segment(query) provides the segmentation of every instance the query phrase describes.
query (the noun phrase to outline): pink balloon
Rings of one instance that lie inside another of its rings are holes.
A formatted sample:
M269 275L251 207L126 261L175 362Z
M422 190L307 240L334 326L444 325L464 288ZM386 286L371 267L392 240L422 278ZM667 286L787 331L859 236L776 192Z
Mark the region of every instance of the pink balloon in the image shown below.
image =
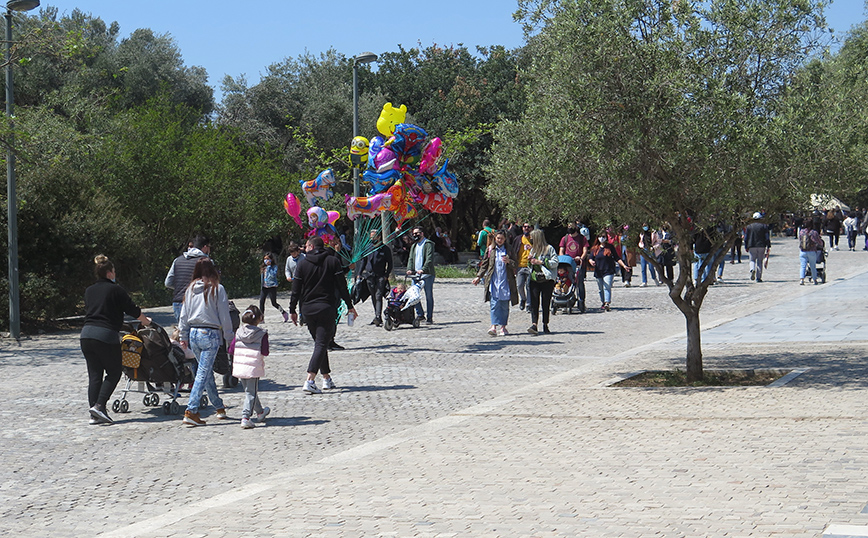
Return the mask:
M288 215L292 217L299 227L302 227L300 216L301 205L297 197L292 193L288 193L284 201L284 206L286 211Z
M329 211L327 212L328 216L328 223L332 225L340 218L340 213L336 211Z

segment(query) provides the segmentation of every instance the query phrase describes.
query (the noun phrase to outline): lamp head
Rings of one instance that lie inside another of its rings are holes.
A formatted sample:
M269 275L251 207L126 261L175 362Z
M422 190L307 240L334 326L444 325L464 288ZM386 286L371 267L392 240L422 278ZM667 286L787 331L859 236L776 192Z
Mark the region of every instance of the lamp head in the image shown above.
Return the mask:
M354 64L361 64L373 62L377 60L378 56L371 52L364 52L354 57Z
M34 9L40 5L40 0L9 0L6 5L7 9L11 11L17 11L21 12L28 11Z

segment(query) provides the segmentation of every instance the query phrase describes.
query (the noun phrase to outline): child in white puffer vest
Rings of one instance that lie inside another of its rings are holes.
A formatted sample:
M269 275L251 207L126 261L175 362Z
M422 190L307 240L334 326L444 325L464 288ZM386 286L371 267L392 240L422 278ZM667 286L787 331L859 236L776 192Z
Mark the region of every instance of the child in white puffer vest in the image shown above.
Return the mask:
M240 380L245 393L245 398L242 414L241 427L245 429L255 428L254 421L264 425L265 418L270 413L270 408L262 407L258 395L258 381L264 374L264 357L269 354L268 331L257 326L263 321L263 314L260 308L251 304L243 313L241 317L242 324L229 348L234 348L233 370L232 375Z

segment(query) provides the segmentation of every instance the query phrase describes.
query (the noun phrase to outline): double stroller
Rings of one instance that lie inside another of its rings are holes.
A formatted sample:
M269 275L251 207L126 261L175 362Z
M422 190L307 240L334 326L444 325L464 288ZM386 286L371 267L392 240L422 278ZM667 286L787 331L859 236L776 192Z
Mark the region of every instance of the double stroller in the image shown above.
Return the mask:
M413 284L408 288L402 290L406 285L400 284L391 290L384 313L383 325L386 330L390 331L402 324L410 324L415 328L420 327L420 320L415 317L414 307L421 302L424 297L423 281L421 276L413 277Z
M559 255L558 261L556 285L552 296L551 307L552 314L556 314L559 309L571 314L578 301L578 290L576 282L578 275L577 266L575 261L572 257L565 255Z
M150 325L135 330L129 325L125 326L126 332L122 342L123 371L127 379L125 386L121 391L121 397L113 401L112 408L113 412L128 413L129 409L127 394L132 392L144 394L143 404L148 407L160 407L160 392L168 399L162 403L162 409L165 415L176 415L181 413L181 407L178 401L180 385L193 382L193 369L192 360L186 359L183 349L172 343L166 331L153 321ZM203 396L204 402L200 405L207 405L207 397ZM133 388L134 381L138 384L138 389Z

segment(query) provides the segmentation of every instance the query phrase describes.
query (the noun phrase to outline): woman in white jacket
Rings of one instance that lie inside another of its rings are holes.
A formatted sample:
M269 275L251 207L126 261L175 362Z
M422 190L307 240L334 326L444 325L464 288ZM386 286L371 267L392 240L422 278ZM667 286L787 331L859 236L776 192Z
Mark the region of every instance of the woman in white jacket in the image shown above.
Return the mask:
M180 339L182 348L190 347L197 360L197 370L184 418L183 423L192 426L206 425L199 415L200 398L206 389L211 402L217 409L216 417L220 419L227 418L224 405L217 391L213 373L213 365L218 351L223 341L229 342L233 336L227 293L220 283L219 273L210 258L202 258L197 263L194 269L191 281L185 293L179 321Z
M538 334L538 323L540 307L542 309L543 333L551 333L548 326L552 297L555 285L555 274L558 263L558 255L554 248L547 242L543 231L539 229L534 229L529 236L531 247L528 264L531 269L531 274L529 278L530 309L532 325L527 329L530 334Z
M269 343L267 330L257 326L263 321L263 313L256 305L250 305L243 313L241 317L242 325L238 330L235 338L230 347L234 348L233 369L233 376L239 379L245 392L245 397L242 414L241 427L245 429L254 428L252 414L256 413L255 420L262 424L271 409L267 407L263 408L258 397L258 383L260 378L264 376L264 357L269 354Z

